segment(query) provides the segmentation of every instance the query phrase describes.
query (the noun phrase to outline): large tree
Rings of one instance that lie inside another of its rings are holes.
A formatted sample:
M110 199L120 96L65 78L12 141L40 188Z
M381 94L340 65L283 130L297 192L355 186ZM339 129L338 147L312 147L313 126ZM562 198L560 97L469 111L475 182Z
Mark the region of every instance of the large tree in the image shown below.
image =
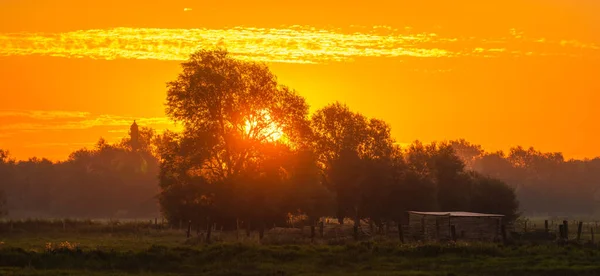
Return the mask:
M170 191L175 191L193 183L197 185L196 190L204 200L206 215L215 214L254 217L255 212L246 204L252 204L256 209L271 210L270 199L264 190L280 183L277 174L281 159L274 156L284 151L305 147L309 144L310 129L308 119L308 106L303 98L293 91L277 83L276 78L264 64L243 61L233 58L226 50L202 50L191 55L189 60L181 64L183 69L176 80L168 83L167 102L167 115L184 126L183 134L169 141L172 150L163 152L168 154L163 157L161 186L163 190L161 194L163 207L174 205L164 203Z
M168 83L167 104L167 114L174 120L183 124L185 138L200 140L202 144L193 149L204 156L201 166L213 177L223 180L233 180L249 163L264 155L260 152L260 144L284 138L290 143L301 143L300 137L308 130L308 106L303 98L288 88L278 84L276 78L264 64L235 60L226 50L202 50L191 55L190 59L182 64L183 71L176 80Z

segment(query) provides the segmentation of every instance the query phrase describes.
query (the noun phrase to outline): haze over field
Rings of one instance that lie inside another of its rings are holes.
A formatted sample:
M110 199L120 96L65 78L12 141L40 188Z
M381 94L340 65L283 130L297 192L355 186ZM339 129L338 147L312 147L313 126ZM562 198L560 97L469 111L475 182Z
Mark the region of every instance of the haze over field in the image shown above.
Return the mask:
M282 83L295 89L306 98L313 112L337 99L367 116L383 119L393 126L393 135L399 143L406 144L418 139L425 142L462 138L481 145L488 151L505 150L515 145L534 146L542 151L561 152L568 158L591 158L600 155L597 123L600 113L595 106L600 100L598 76L600 69L600 3L592 0L544 0L487 2L461 1L444 2L428 0L419 2L379 1L346 4L305 1L301 4L276 1L221 1L215 2L175 0L160 3L144 1L105 1L93 4L71 0L43 1L0 1L0 107L0 148L7 149L19 160L35 156L63 161L73 151L82 147L92 147L101 135L110 142L121 140L133 120L159 130L176 128L164 114L166 82L173 80L180 71L179 63L200 47L225 46L236 58L267 63Z

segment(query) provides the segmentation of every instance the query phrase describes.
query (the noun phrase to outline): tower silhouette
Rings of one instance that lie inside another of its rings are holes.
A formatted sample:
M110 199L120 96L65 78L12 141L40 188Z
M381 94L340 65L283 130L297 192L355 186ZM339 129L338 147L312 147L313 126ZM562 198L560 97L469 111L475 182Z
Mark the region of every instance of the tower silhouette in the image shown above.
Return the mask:
M130 143L132 151L138 151L140 147L139 136L139 129L137 124L135 120L134 121L130 128Z

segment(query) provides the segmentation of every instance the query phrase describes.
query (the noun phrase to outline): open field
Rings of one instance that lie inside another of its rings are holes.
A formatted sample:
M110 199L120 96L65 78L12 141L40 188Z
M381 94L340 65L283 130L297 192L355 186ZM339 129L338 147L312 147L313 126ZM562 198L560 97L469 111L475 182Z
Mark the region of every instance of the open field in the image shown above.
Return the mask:
M183 230L156 229L148 222L132 222L113 225L93 224L86 228L82 222L73 222L70 228L60 222L29 221L14 224L12 231L7 232L5 223L0 226L0 275L249 275L472 275L600 275L600 248L585 241L563 245L552 242L514 242L507 245L456 242L452 243L422 244L414 243L402 244L390 237L372 237L356 243L350 239L318 239L313 243L304 235L296 236L268 231L260 243L255 232L249 237L231 232L214 232L212 244L203 243L195 234L188 240Z
M336 246L312 245L288 245L218 244L199 246L180 245L174 246L151 246L145 249L116 250L112 249L66 249L51 251L33 251L7 246L0 249L0 264L4 275L58 275L76 275L93 271L97 275L123 275L127 274L150 275L167 275L176 273L190 275L332 275L350 274L371 275L597 275L600 271L600 251L596 248L589 248L577 246L535 245L511 246L507 247L489 244L460 244L401 245L394 243L382 243L362 242Z

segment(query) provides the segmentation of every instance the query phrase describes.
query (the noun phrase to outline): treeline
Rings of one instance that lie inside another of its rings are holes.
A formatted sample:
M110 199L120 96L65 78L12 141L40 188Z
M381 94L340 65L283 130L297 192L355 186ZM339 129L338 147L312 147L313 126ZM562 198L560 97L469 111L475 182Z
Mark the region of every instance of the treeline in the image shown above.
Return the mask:
M190 220L210 225L214 223L232 228L241 222L247 227L263 230L267 227L284 224L290 215L304 215L313 227L320 216L336 216L342 223L344 218L353 219L356 226L362 218L378 225L403 220L407 210L434 211L468 211L505 214L509 222L518 216L518 203L513 189L501 181L467 170L450 143L436 143L425 145L417 142L406 149L400 149L392 137L390 125L381 120L367 117L351 110L343 104L335 103L320 109L310 116L305 99L292 90L277 83L276 78L265 65L235 60L225 50L195 52L182 66L182 74L168 85L166 114L185 128L181 133L168 132L161 136L158 148L160 159L160 205L165 216L173 223Z
M14 161L7 151L0 150L0 190L4 196L0 201L0 213L8 214L12 217L28 218L152 218L158 216L159 210L156 199L158 191L158 163L151 141L155 135L153 130L146 128L138 129L133 127L131 136L118 143L111 145L101 138L93 149L83 149L73 152L66 161L54 163L46 159L32 158L26 161Z
M600 173L600 159L567 162L560 153L542 153L533 149L513 148L507 154L500 152L490 153L463 140L426 144L418 142L403 148L398 147L386 122L359 114L340 103L333 103L309 115L307 102L294 91L280 84L265 65L235 60L225 51L199 51L182 64L183 69L177 80L168 83L167 114L185 128L181 133L168 132L158 135L151 129L132 126L130 136L112 146L101 139L94 148L76 151L65 161L55 163L39 158L16 162L4 151L0 150L0 217L6 210L14 217L56 217L123 218L157 217L159 210L173 225L186 220L232 227L240 223L256 228L283 224L292 215L305 215L313 224L320 216L369 220L376 224L403 219L406 210L433 211L468 211L505 214L510 222L522 211L531 214L591 214L596 211Z
M502 152L485 152L481 146L472 144L463 140L453 141L452 145L467 167L480 173L502 180L515 189L521 204L521 210L527 215L548 215L552 216L577 215L594 215L598 213L600 200L600 158L581 160L566 160L561 153L543 153L533 148L514 147L506 153Z

